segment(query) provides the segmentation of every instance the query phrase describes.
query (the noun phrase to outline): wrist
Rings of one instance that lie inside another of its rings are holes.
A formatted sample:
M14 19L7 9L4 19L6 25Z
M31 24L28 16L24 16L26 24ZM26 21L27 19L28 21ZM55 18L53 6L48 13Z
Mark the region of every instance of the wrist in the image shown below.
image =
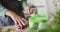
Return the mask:
M13 13L13 11L7 10L6 13L7 16L11 17Z

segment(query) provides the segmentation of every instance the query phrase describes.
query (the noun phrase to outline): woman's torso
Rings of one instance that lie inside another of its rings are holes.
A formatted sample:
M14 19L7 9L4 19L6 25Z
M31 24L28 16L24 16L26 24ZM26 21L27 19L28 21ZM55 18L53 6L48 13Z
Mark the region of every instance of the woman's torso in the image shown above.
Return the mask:
M23 17L24 17L23 10L22 12L23 8L22 5L23 7L22 2L23 1L13 0L1 0L2 5L6 8L12 11L13 11L19 15Z

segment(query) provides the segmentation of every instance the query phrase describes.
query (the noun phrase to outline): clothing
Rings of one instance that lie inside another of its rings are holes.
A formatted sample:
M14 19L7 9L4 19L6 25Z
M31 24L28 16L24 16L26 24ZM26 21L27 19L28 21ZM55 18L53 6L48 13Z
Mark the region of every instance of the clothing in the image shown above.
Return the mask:
M4 17L0 16L0 27L9 26L14 25L16 24L12 21L14 20L9 19L8 17Z
M10 0L9 1L7 0L3 0L5 1L1 0L2 6L6 7L5 8L10 10L13 11L20 16L24 17L22 4L22 1L12 0L14 1Z
M25 17L24 16L22 4L22 1L12 0L3 0L5 1L1 0L0 0L1 2L0 8L1 7L0 9L1 9L3 10L0 10L0 11L1 11L0 17L1 16L5 16L5 13L7 10L8 9L15 12L16 14L23 17L24 19ZM4 18L8 18L8 21L6 21L10 23L10 24L15 22L10 18L10 17L6 15L6 17ZM3 18L4 17L2 17L2 18ZM3 22L4 22L4 21L3 20Z
M7 9L2 6L0 1L0 16L4 17L5 15L6 10L7 12Z

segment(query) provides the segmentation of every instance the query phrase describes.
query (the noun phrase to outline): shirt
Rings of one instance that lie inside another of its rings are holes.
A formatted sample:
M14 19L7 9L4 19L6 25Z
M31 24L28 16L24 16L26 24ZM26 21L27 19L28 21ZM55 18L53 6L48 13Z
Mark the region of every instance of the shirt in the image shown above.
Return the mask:
M1 5L1 1L0 4L0 16L3 16L4 18L6 11L9 9L7 9ZM22 3L24 3L23 6L23 7L26 6L25 2ZM22 1L20 0L19 0L17 1Z

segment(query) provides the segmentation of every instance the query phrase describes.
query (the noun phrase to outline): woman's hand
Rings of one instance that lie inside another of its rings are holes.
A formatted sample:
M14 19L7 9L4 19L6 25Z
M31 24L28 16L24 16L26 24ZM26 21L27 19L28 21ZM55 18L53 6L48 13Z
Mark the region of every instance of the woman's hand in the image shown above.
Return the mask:
M31 14L33 13L33 9L28 6L26 7L25 8L26 13L30 15Z
M16 26L18 26L18 28L23 28L22 25L24 26L28 24L26 23L28 23L26 19L22 18L22 17L17 15L17 14L12 11L7 11L6 14L7 15L11 17L15 23Z

